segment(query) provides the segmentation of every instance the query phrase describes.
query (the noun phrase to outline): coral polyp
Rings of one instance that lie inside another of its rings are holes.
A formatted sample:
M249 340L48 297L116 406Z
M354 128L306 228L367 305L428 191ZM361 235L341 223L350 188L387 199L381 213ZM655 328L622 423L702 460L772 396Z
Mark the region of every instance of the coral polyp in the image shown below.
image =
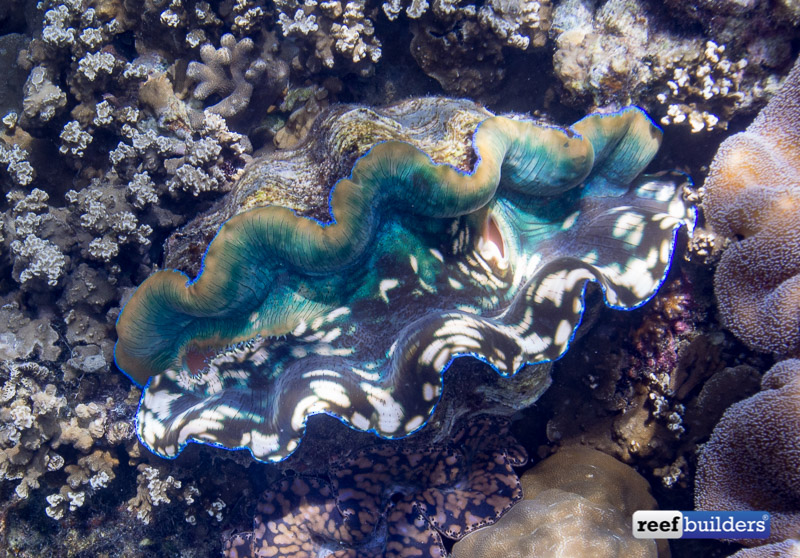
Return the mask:
M250 450L257 460L280 461L296 450L309 416L325 412L353 428L389 439L406 436L425 425L440 397L443 376L455 358L472 356L507 377L527 365L555 360L566 352L583 315L586 283L598 282L608 307L635 309L650 298L662 282L670 264L677 229L693 224L694 214L680 199L685 176L675 173L638 177L658 149L661 133L642 110L631 108L613 114L588 116L566 130L497 115L482 122L472 136L472 167L467 171L432 159L410 142L393 140L374 144L334 186L329 197L330 220L321 222L275 206L252 208L226 221L208 248L201 273L191 282L180 271L158 271L140 286L118 320L117 364L136 382L146 384L138 414L138 434L143 443L160 456L175 457L189 441ZM431 99L433 106L451 101Z

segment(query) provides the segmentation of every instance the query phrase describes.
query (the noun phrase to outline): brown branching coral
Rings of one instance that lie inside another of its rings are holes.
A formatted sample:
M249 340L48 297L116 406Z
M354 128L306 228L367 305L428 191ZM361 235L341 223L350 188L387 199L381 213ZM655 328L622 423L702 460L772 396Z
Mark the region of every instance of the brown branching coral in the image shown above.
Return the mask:
M95 491L106 487L115 477L114 469L120 462L107 451L95 450L92 454L79 458L77 464L67 465L64 469L68 475L67 482L58 492L50 495L46 498L48 505L45 511L48 516L57 520L62 519L67 510L73 511L83 506L86 501L86 494L87 490Z
M228 558L238 558L277 555L294 558L309 558L321 555L376 557L447 556L441 536L458 539L480 527L493 523L522 496L518 479L512 468L526 463L527 455L509 433L508 422L481 417L460 430L446 446L417 448L386 444L360 451L333 464L327 479L300 477L280 480L263 495L258 505L254 531L237 535L227 541L225 553Z
M800 532L800 472L797 465L800 459L800 360L792 359L775 364L762 378L762 392L729 407L715 428L709 441L703 448L698 464L695 492L695 506L701 510L764 510L771 513L771 533L769 538L741 541L746 545L778 542L784 539L797 537Z
M272 58L267 51L256 57L252 56L255 46L253 40L247 37L238 40L231 34L224 34L220 40L220 46L217 50L210 44L205 44L200 50L200 55L203 62L191 62L187 69L187 76L199 82L193 93L194 98L204 100L214 95L222 99L207 109L226 118L232 117L243 112L249 104L255 85L259 85L268 73L269 83L279 90L288 75L288 68L285 63Z
M712 163L706 184L705 213L715 231L734 240L722 257L715 276L714 286L723 322L734 334L754 349L784 354L797 350L800 345L800 63L797 61L779 92L762 111L746 131L732 136L722 143Z
M670 556L666 545L657 549L655 541L634 539L630 532L630 517L635 510L654 509L655 501L650 494L648 482L630 467L599 451L580 447L564 449L540 463L521 478L524 498L495 524L472 533L454 545L452 558L523 558L546 557L593 558Z

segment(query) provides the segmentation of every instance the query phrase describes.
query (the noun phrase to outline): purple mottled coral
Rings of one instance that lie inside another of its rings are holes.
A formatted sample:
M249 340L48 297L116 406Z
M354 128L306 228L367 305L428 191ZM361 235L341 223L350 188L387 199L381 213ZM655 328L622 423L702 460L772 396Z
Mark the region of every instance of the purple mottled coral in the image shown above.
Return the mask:
M746 544L758 544L800 537L800 424L800 360L792 359L778 363L769 370L762 379L762 392L729 407L715 428L699 459L696 483L695 500L696 508L702 510L763 510L771 513L771 534L768 540L742 541Z

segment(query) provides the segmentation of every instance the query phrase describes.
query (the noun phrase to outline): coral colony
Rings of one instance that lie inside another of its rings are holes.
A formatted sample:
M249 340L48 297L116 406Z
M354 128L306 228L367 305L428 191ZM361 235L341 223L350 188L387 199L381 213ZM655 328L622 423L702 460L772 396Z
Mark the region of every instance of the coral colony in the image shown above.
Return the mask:
M5 0L0 3L0 451L0 556L247 558L259 556L377 558L793 556L800 552L800 389L800 132L800 7L793 1L672 0L361 0ZM695 513L721 509L771 513L769 538L695 541L638 539L631 532L631 513L674 507Z

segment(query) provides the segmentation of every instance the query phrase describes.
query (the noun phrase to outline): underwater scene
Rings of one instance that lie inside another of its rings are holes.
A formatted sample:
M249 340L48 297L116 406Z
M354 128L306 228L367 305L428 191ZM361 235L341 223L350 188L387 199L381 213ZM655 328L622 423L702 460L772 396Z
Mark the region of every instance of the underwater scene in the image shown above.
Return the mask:
M75 558L646 558L800 558L800 60L800 3L781 0L0 0L0 557Z

